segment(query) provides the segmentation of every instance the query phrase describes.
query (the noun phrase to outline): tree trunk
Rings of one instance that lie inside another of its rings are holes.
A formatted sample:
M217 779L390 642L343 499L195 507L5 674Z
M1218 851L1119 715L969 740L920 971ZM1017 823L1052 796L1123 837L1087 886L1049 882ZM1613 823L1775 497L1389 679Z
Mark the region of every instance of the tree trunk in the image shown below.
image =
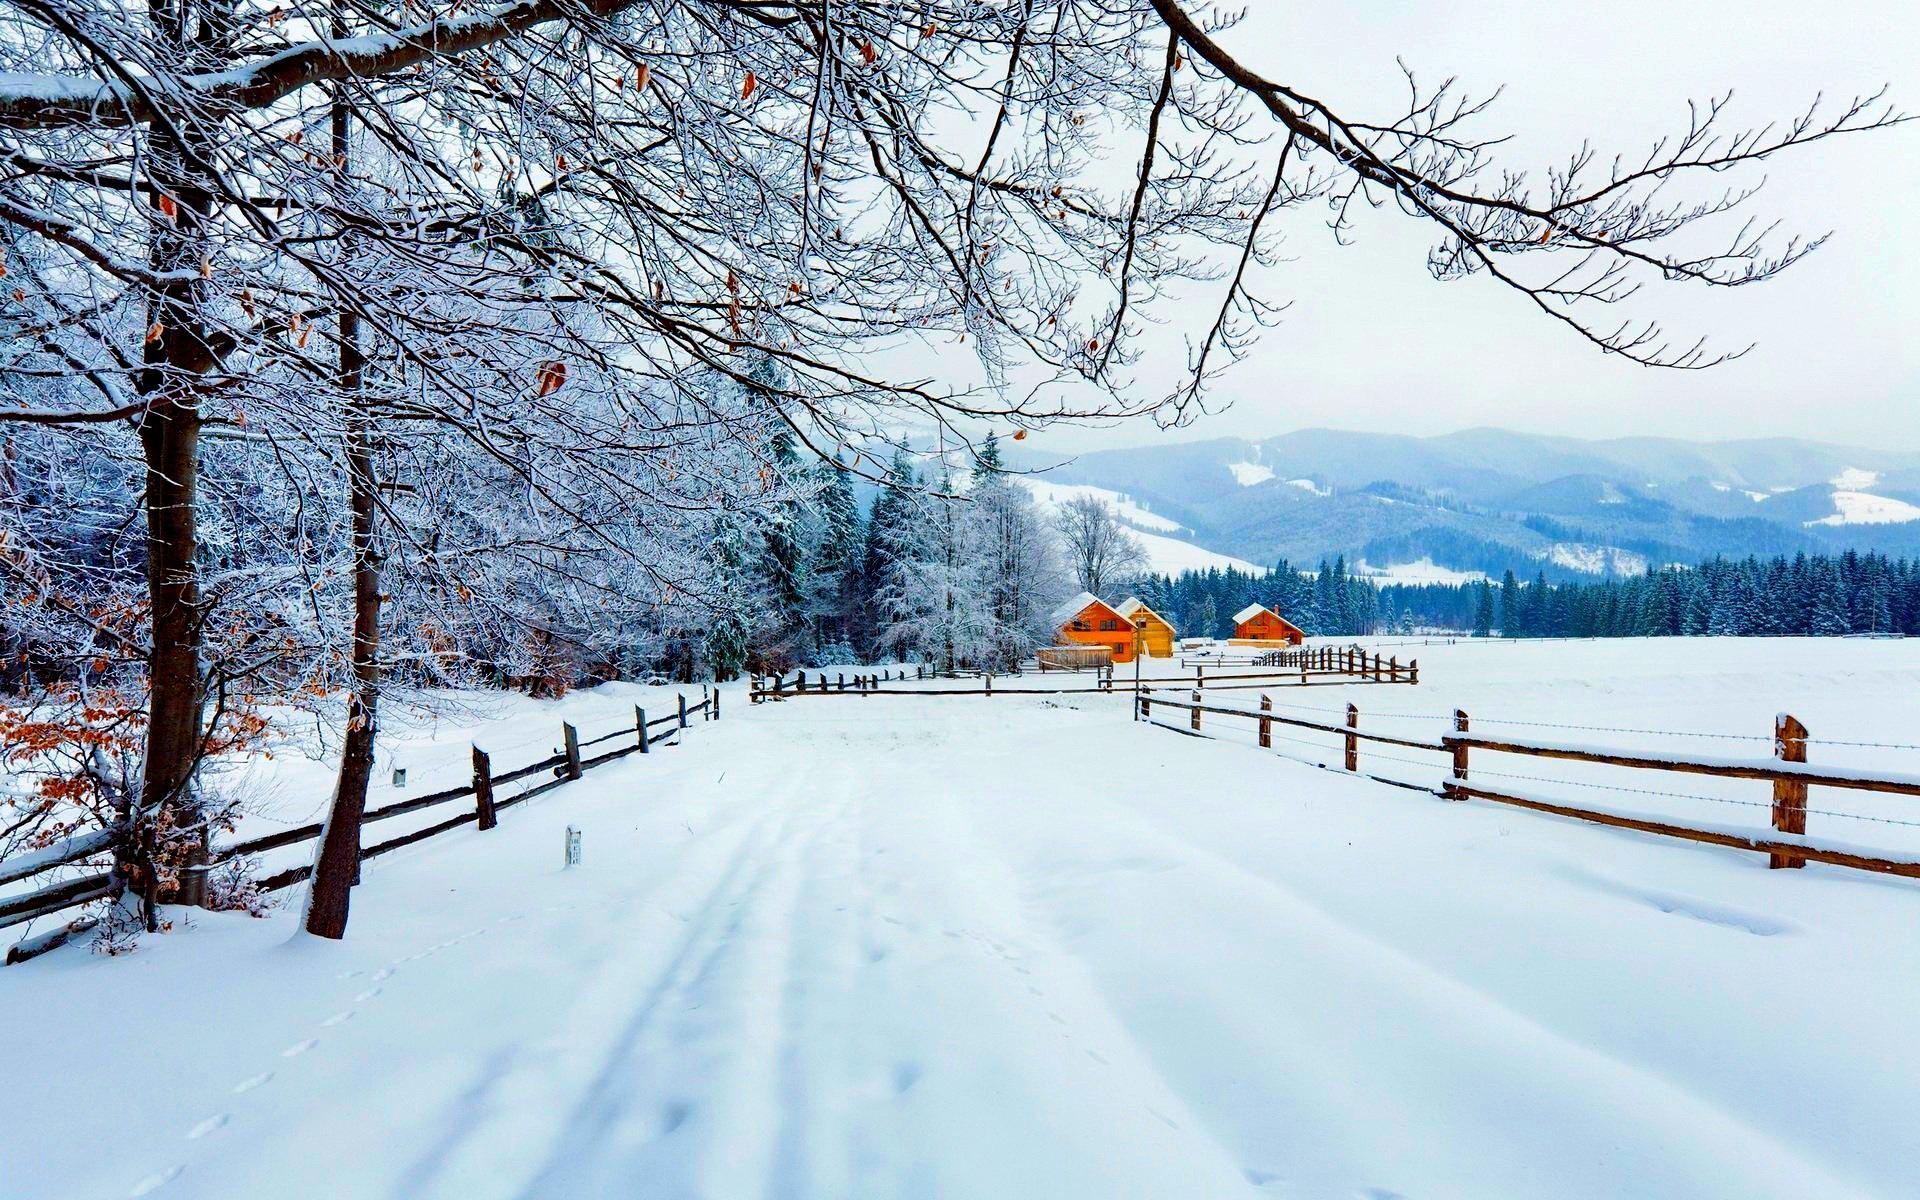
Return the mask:
M162 827L186 832L169 835L164 855L174 859L206 844L191 794L191 782L203 750L204 686L202 676L203 612L199 582L196 516L198 453L205 377L224 352L204 338L198 311L206 289L199 268L209 255L208 234L213 197L201 181L219 130L183 114L152 131L148 170L160 214L149 250L150 266L168 280L149 295L142 369L135 375L135 388L146 403L140 432L145 469L146 548L151 628L148 728L139 799L121 855L121 869L142 895L148 929L156 928L154 905L162 899L156 862ZM157 35L186 52L219 58L231 36L226 23L188 0L172 0L151 7Z
M354 572L353 685L349 697L339 777L313 874L306 916L306 930L320 937L343 938L349 915L350 892L357 876L363 820L373 764L379 691L380 579L374 532L376 500L371 448L372 433L363 393L365 359L359 343L359 319L343 305L339 318L338 382L347 400L346 449ZM349 112L343 98L334 104L332 133L335 162L347 162ZM333 34L340 39L348 35L336 17Z

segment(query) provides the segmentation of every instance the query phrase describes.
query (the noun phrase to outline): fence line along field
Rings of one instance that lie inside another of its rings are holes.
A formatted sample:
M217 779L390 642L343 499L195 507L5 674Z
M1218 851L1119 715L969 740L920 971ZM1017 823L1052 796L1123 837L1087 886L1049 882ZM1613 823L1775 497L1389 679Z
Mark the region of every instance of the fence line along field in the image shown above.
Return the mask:
M1324 687L1219 685L1253 666L1142 664L1153 691L1070 672L1008 680L917 678L913 667L848 668L848 689L726 685L715 700L728 719L698 725L671 754L626 754L498 814L498 830L456 829L367 863L345 943L292 938L297 913L198 913L123 959L61 949L0 973L5 1057L39 1092L0 1128L6 1186L20 1194L497 1197L622 1194L812 1197L1041 1194L1060 1197L1478 1196L1903 1197L1920 1167L1907 1116L1920 1101L1920 1043L1906 1033L1920 958L1920 882L1824 864L1770 870L1768 857L1446 794L1464 748L1468 789L1775 836L1775 784L1805 780L1806 841L1920 860L1920 796L1828 786L1850 777L1911 777L1920 642L1688 640L1421 647L1419 685L1379 686L1368 672ZM424 793L463 784L477 743L505 765L548 759L563 720L579 727L583 767L638 704L660 713L660 690L612 686L394 732L382 755ZM311 765L286 755L261 769L257 839L311 820ZM1753 767L1734 778L1512 753L1493 744ZM313 1175L313 1135L345 1113L382 1133ZM75 1141L70 1115L110 1091L121 1114L114 1138ZM1777 769L1775 716L1784 710L1804 725L1805 771ZM137 995L143 1021L221 1029L221 1038L151 1039L122 1017ZM84 1037L40 1037L31 1014L51 1012Z

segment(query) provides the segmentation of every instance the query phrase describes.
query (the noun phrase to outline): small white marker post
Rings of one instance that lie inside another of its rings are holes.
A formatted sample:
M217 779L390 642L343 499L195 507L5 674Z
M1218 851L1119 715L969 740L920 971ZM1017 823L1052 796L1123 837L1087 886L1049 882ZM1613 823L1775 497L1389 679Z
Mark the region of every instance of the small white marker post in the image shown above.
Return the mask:
M582 860L581 841L581 832L577 827L570 825L566 827L565 842L565 866L569 868L580 865Z

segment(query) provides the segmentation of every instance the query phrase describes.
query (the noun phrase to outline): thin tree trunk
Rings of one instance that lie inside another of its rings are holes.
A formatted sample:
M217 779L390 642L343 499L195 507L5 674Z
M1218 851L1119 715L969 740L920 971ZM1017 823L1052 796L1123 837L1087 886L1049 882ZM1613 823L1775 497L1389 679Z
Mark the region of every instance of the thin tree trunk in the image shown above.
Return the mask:
M379 564L374 534L376 500L371 448L372 433L363 395L364 367L357 316L343 305L339 317L338 382L346 399L346 447L354 572L353 685L349 695L341 764L335 793L314 869L306 916L307 932L331 939L343 938L348 920L351 889L357 876L363 820L374 758L377 708L381 678L378 660L381 606ZM349 112L342 85L332 113L333 158L344 172L348 152ZM336 17L332 34L337 38L348 36L343 23Z

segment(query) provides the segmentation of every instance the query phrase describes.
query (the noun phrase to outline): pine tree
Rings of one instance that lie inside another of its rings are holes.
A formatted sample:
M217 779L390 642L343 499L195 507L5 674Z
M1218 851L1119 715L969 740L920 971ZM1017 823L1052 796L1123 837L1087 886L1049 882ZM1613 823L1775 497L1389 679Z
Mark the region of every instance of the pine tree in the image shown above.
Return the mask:
M1473 636L1482 638L1491 637L1495 619L1495 602L1491 584L1483 577L1476 586L1477 595L1473 620Z

